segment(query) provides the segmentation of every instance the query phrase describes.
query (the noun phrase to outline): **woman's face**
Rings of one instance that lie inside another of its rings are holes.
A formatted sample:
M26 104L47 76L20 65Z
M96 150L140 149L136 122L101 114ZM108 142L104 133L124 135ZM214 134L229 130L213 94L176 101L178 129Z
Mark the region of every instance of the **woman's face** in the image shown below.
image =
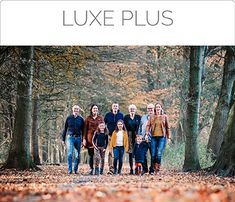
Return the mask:
M123 130L123 123L122 122L118 122L117 124L118 130Z
M129 113L131 114L135 114L136 110L134 107L133 108L129 108Z
M156 113L159 114L160 114L160 113L162 109L161 105L160 104L156 104L155 107Z
M92 113L93 115L97 115L98 113L98 107L96 105L92 107Z

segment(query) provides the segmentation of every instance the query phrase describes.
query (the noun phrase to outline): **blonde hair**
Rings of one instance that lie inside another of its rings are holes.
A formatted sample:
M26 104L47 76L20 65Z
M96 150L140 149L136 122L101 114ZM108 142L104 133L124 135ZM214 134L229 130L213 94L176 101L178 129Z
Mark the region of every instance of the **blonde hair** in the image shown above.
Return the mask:
M151 103L147 105L147 108L155 108L154 104Z
M128 109L131 110L129 109L134 108L136 110L137 109L136 105L132 104L130 105L129 105Z

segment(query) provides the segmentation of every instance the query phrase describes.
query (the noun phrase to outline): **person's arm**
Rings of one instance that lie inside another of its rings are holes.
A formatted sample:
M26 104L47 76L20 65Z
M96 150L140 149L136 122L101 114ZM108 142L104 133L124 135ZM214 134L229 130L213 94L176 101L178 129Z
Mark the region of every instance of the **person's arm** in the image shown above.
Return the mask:
M170 131L169 126L168 117L169 116L165 115L165 125L166 135L167 139L171 140Z
M65 142L66 135L68 127L68 118L66 118L66 119L63 132L62 135L62 141Z
M108 114L106 114L104 118L104 121L107 126L108 120Z
M112 150L114 145L114 142L117 140L115 139L116 137L115 133L117 132L114 131L111 136L110 144L109 145L109 149Z
M128 125L127 127L128 123L128 115L125 115L123 119L125 127L128 128Z
M126 138L123 140L125 140L124 145L126 153L127 152L129 148L129 146L128 135L126 131L125 130L124 134Z
M143 116L140 121L140 123L138 129L138 133L139 135L143 135L142 132L143 119L142 121ZM145 135L145 134L144 133L144 135Z
M105 137L105 145L104 149L107 149L108 143L108 134L106 134Z
M145 136L149 136L148 135L151 128L151 118L149 118L148 122L147 120L146 129Z
M138 134L140 133L138 133L141 120L141 116L139 115L137 115L137 119L138 125L137 125L135 133Z
M97 141L97 134L96 131L92 139L92 143L95 149L98 150L96 143Z
M135 158L136 150L136 144L135 142L133 150L133 154L132 157Z
M87 131L89 126L89 122L87 118L86 117L85 122L83 120L83 131L82 129L83 133L83 139L82 137L83 141L83 146L86 147L87 133Z

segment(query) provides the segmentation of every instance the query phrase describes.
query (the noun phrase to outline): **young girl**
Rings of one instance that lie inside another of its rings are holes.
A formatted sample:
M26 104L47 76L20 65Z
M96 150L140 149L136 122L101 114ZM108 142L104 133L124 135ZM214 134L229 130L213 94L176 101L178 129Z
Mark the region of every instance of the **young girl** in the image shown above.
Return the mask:
M97 129L94 134L92 141L93 145L95 149L94 150L95 171L95 175L103 174L104 167L105 153L108 143L108 130L106 127L104 121L100 122ZM100 163L100 168L99 166Z
M110 150L113 149L114 157L114 174L121 174L121 172L123 161L124 149L127 153L128 149L128 136L123 120L118 120L117 122L117 126L115 130L112 134L111 140L110 143ZM118 170L117 169L117 164L119 161Z

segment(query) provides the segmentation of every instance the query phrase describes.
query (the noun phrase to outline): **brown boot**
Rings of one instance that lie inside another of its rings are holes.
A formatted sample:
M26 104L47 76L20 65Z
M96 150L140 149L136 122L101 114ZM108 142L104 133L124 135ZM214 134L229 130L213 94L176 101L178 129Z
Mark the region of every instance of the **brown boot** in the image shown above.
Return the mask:
M158 173L160 170L160 164L156 163L154 165L154 169L155 173Z

